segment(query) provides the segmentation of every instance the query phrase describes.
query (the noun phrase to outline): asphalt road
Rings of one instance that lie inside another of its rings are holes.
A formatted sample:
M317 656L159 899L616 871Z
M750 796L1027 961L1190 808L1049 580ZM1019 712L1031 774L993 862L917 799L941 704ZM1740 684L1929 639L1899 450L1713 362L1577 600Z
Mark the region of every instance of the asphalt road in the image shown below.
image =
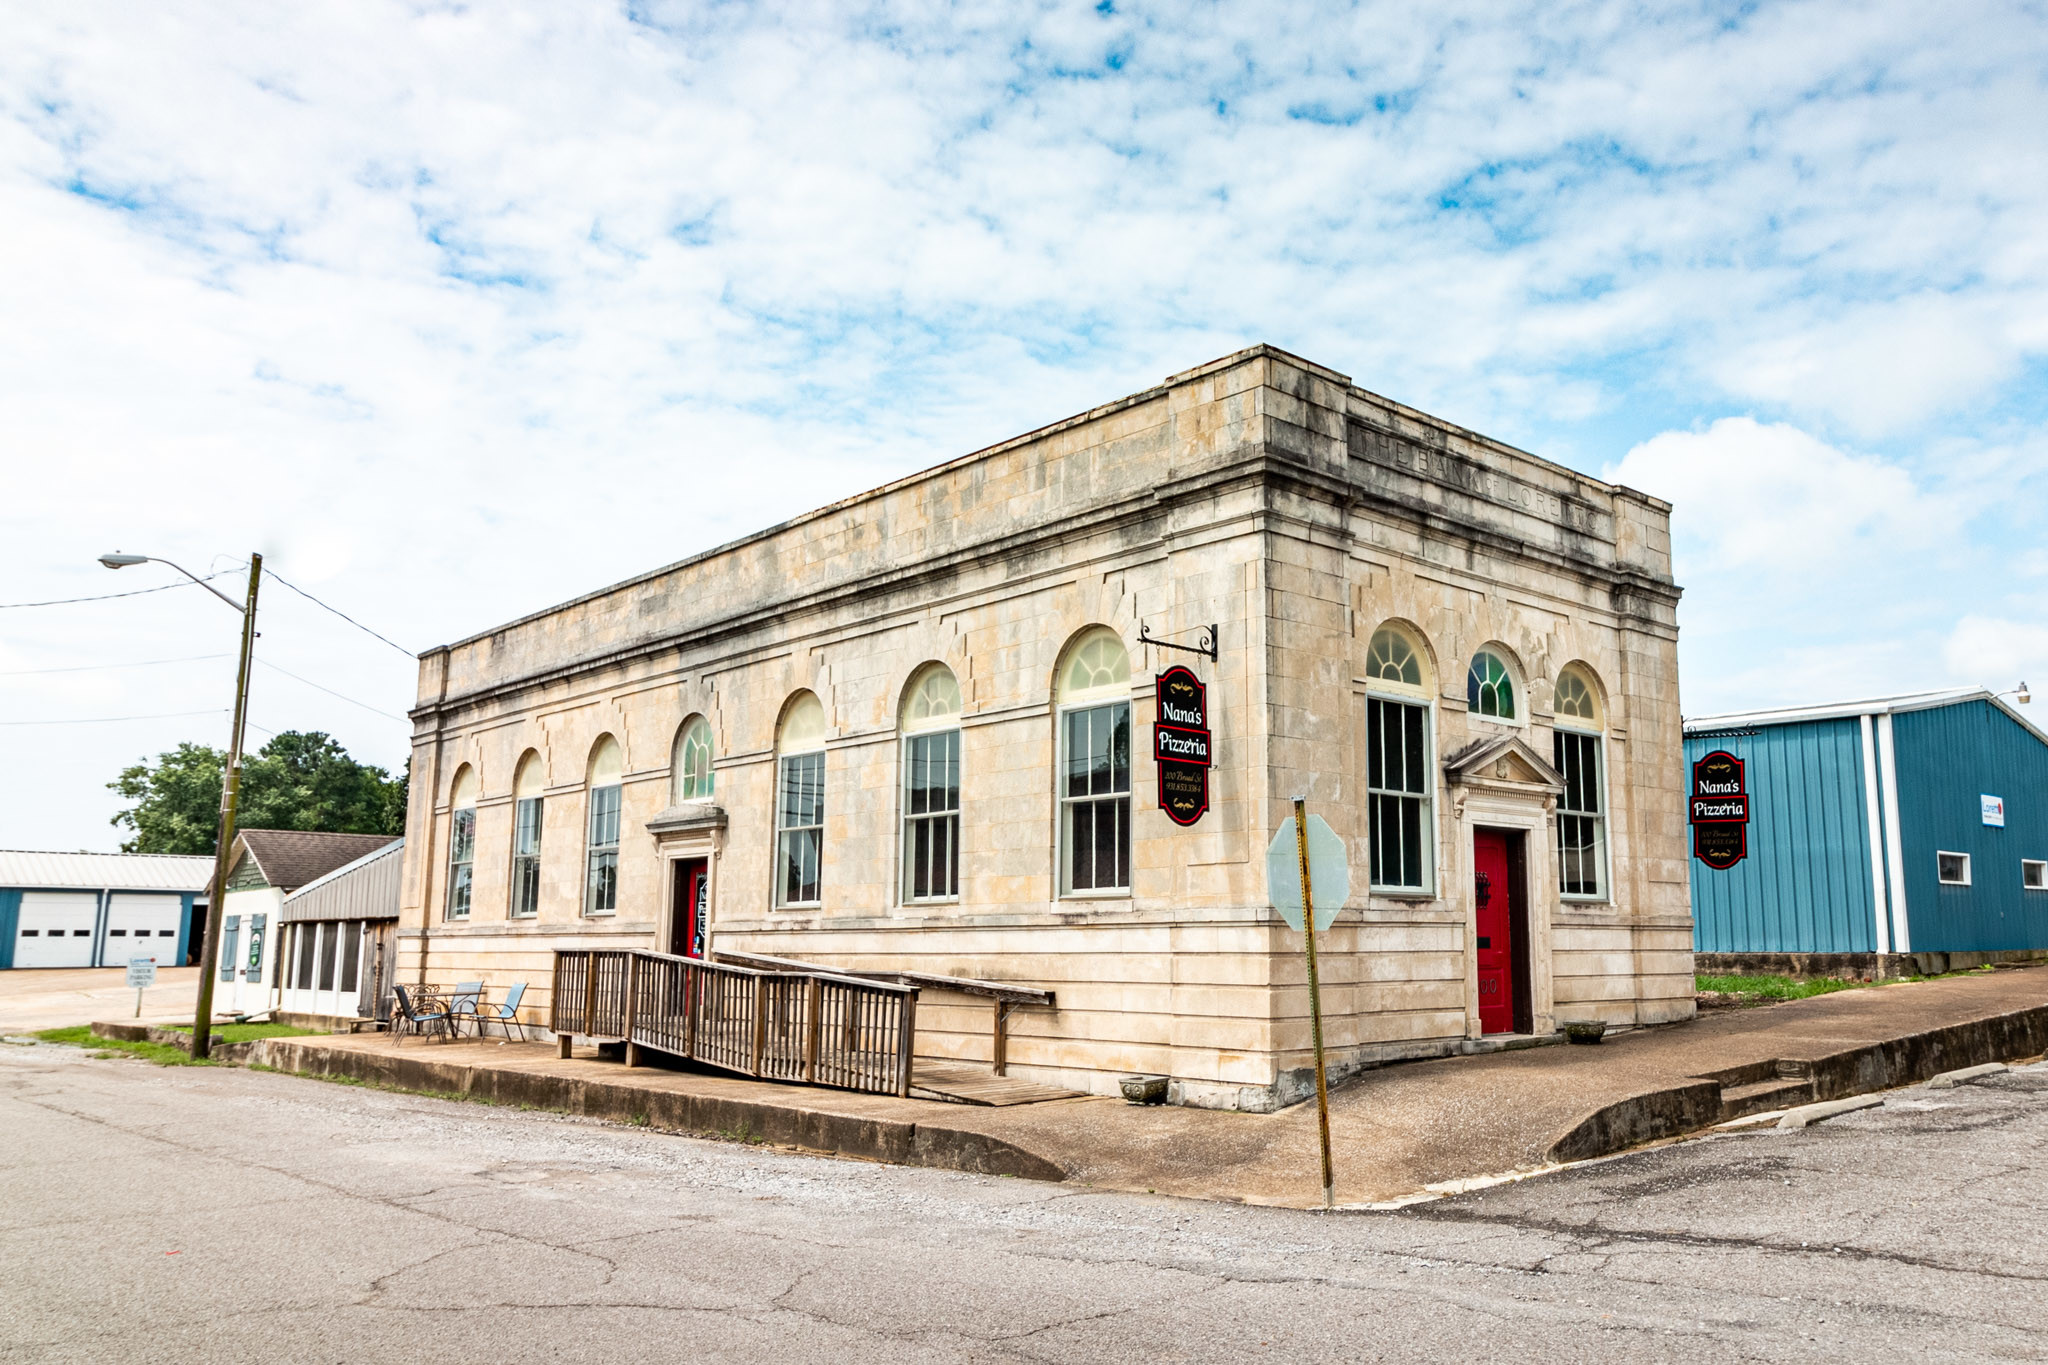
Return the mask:
M2040 1188L2048 1137L2048 1068L2036 1067L1951 1091L1895 1091L1885 1105L1799 1132L1715 1136L1394 1212L1321 1214L1092 1192L1081 1188L849 1162L255 1072L91 1059L75 1048L0 1046L0 1361L551 1362L642 1360L905 1361L1481 1360L2006 1359L2048 1356L2048 1218Z

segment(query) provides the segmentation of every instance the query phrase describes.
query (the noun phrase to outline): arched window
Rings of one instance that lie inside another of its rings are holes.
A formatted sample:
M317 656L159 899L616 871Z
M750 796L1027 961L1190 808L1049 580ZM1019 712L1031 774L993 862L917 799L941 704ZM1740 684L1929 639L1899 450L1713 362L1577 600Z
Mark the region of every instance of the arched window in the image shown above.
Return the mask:
M945 900L958 897L959 830L961 801L961 694L955 674L943 664L931 664L916 674L905 694L898 726L902 735L904 900L909 901Z
M709 799L713 796L712 733L708 721L701 715L690 717L679 730L672 755L672 803Z
M449 843L449 863L446 917L450 919L465 919L469 917L472 899L477 787L474 769L465 763L458 771L451 789L451 817Z
M1369 644L1367 670L1367 777L1370 884L1374 890L1396 894L1428 894L1433 884L1435 830L1432 812L1433 775L1431 709L1426 697L1426 660L1419 642L1401 627L1389 624L1376 631Z
M1383 626L1374 633L1369 644L1366 674L1369 680L1418 688L1423 686L1423 665L1419 650L1403 630L1394 626Z
M514 786L515 804L511 883L510 916L517 918L534 917L538 909L540 858L543 822L543 778L541 761L537 753L529 751L521 760L516 773Z
M1131 822L1130 679L1128 654L1116 633L1099 627L1085 635L1069 653L1060 674L1058 691L1061 894L1081 894L1128 891L1130 884Z
M1505 720L1514 720L1517 714L1514 682L1505 661L1490 650L1481 650L1473 656L1467 680L1467 700L1470 713Z
M618 892L618 853L621 831L623 755L616 741L608 735L601 738L591 753L587 777L588 807L584 909L585 915L608 915L616 912Z
M825 716L821 701L809 691L799 693L786 707L778 735L777 869L776 902L784 907L820 904L823 825L825 812Z
M1560 891L1563 897L1600 900L1606 897L1606 861L1603 727L1597 689L1575 664L1560 674L1554 696L1554 762L1566 785L1559 800L1557 819Z

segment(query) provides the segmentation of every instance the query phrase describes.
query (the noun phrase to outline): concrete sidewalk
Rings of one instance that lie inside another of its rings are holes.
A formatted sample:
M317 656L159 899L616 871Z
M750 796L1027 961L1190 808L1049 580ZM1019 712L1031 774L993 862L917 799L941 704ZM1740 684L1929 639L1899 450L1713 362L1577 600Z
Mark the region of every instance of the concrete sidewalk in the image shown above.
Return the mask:
M1332 1129L1339 1203L1396 1198L1440 1182L1598 1155L1710 1126L1727 1115L1910 1084L1951 1068L2048 1052L2048 966L1851 991L1621 1036L1594 1047L1551 1047L1393 1066L1363 1075L1332 1093ZM1320 1197L1313 1103L1271 1115L1132 1106L1096 1096L990 1109L758 1082L709 1073L626 1068L585 1051L563 1061L549 1045L466 1041L450 1044L359 1036L265 1040L252 1058L282 1069L594 1115L679 1131L758 1139L874 1159L1250 1203L1312 1206Z

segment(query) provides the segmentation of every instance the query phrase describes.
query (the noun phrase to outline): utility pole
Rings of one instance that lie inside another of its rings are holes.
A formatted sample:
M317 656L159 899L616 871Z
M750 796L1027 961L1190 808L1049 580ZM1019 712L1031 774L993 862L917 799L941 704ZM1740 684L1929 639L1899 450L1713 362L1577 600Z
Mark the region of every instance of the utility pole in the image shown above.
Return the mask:
M229 856L235 835L248 690L262 559L260 552L251 554L243 627L230 742L225 772L212 888L200 960L201 968L193 1022L192 1055L196 1060L209 1056L212 1006L221 940Z

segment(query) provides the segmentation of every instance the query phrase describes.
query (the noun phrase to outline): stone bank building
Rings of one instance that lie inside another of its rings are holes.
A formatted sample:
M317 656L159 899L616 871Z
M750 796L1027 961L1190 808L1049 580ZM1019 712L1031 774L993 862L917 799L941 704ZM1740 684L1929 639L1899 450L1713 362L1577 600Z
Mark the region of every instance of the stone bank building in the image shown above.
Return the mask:
M1348 843L1351 898L1321 941L1328 1044L1337 1073L1598 1018L1620 1028L1683 1018L1694 1006L1668 505L1573 472L1367 392L1336 371L1260 346L1177 375L1136 394L422 656L398 979L526 981L544 1019L553 949L638 947L676 954L749 951L856 970L921 971L1046 987L1057 1004L1010 1020L1009 1074L1098 1093L1132 1072L1170 1075L1177 1102L1263 1110L1306 1094L1310 1041L1301 941L1269 907L1263 852L1300 792ZM1157 677L1186 667L1206 696L1206 809L1162 810ZM986 1008L928 991L917 1016L920 1055L989 1061Z

